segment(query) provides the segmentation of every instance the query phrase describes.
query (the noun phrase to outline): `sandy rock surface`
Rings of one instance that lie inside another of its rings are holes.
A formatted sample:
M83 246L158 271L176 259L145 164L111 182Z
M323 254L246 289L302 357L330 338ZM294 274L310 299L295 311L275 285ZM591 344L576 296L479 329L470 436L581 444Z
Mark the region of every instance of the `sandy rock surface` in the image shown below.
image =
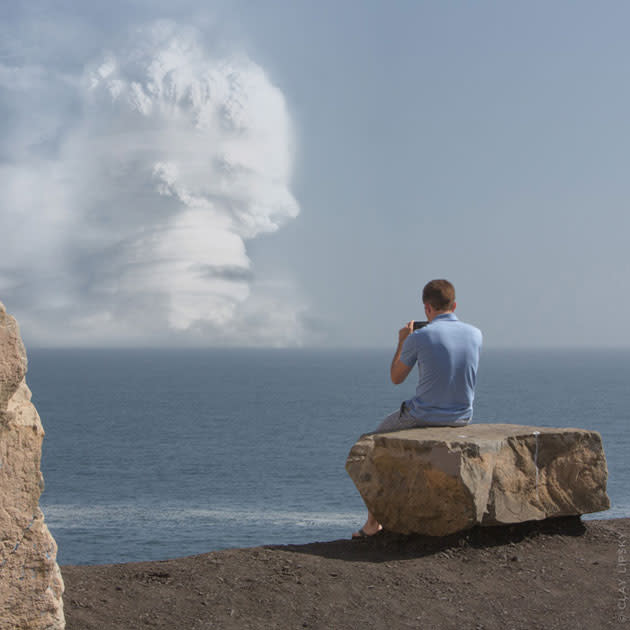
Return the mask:
M347 459L346 468L369 509L388 531L406 534L414 533L441 536L481 525L508 524L561 516L577 515L607 510L610 504L606 491L607 469L601 438L597 432L578 429L562 429L503 424L473 424L465 427L427 428L363 435L352 448Z

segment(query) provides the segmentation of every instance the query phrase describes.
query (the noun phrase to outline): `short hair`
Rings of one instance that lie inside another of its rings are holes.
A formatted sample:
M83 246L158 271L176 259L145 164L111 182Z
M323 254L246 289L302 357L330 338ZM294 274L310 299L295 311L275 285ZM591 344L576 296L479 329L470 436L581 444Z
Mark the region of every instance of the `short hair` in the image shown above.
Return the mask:
M443 279L436 279L427 283L423 289L422 296L422 302L425 304L430 304L435 310L439 311L452 310L455 302L455 290L453 284L447 280Z

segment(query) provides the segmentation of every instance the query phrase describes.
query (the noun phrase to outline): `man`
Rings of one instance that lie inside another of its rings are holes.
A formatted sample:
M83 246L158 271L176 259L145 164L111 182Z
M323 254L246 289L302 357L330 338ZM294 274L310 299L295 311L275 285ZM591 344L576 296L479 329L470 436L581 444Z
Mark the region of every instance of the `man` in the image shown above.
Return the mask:
M391 380L395 385L404 382L414 365L418 364L419 378L415 396L403 402L400 408L385 418L377 428L375 432L386 432L411 428L433 426L460 426L468 424L472 418L474 393L482 336L480 330L458 320L454 313L456 307L454 286L447 280L432 280L423 288L422 299L428 324L414 331L414 322L410 321L399 332L398 344L390 369ZM353 534L353 538L369 536L381 530L381 526L370 512L364 526Z

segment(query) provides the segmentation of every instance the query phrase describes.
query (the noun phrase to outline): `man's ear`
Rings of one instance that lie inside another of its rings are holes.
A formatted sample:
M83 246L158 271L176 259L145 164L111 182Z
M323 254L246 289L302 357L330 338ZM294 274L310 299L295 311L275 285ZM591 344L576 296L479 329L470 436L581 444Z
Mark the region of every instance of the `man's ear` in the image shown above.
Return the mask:
M452 307L452 311L455 311L457 303L455 302L457 301L454 301Z

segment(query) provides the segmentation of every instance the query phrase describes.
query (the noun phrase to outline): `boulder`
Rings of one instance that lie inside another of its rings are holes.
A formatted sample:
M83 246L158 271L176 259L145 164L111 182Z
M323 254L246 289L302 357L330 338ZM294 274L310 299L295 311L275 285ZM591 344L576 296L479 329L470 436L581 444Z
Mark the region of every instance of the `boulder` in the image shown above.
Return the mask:
M406 534L415 533L436 536L448 535L477 525L490 526L602 511L611 507L606 491L607 466L600 436L597 432L570 428L551 428L502 424L473 424L463 427L420 428L389 433L366 434L353 446L347 458L346 469L368 507L386 530Z
M4 306L0 302L0 533L1 537L0 556L0 628L15 630L56 630L65 628L62 599L63 581L56 560L57 546L45 524L39 505L39 498L43 488L43 480L40 470L41 447L44 433L37 411L31 402L31 393L25 382L27 359L16 321L6 313Z

